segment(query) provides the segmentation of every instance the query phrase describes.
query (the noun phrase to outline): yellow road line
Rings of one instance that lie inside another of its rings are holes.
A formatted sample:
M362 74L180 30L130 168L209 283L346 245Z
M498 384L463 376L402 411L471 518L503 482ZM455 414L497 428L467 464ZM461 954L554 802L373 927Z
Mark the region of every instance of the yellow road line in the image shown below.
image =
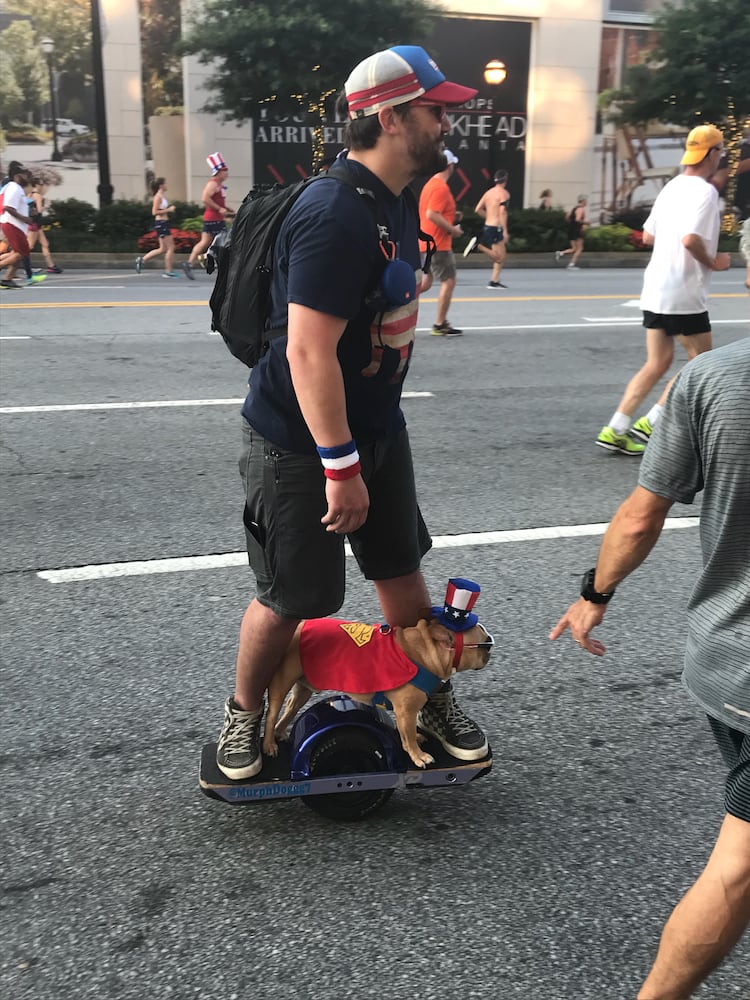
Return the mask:
M147 301L58 302L12 303L0 303L0 310L69 309L112 308L195 307L208 308L208 301L182 300L153 300ZM498 302L548 302L571 301L620 300L639 297L639 292L623 292L616 294L584 295L558 295L504 296L491 295L485 296L454 296L452 301L465 303ZM709 299L747 299L747 292L713 293L709 295ZM419 300L427 304L438 302L437 297L424 297Z
M208 302L188 300L184 301L167 300L163 301L149 301L134 302L120 301L82 302L5 303L0 305L0 309L49 309L102 308L123 307L138 308L180 306L180 307L197 306L208 309Z

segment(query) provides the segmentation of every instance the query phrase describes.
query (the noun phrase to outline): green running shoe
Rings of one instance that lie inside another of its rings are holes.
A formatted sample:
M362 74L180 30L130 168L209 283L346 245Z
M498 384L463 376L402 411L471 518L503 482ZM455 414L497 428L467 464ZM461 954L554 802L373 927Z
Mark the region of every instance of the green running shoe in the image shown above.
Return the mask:
M647 416L643 416L636 421L632 426L629 433L634 437L647 444L654 428Z
M596 440L596 444L605 449L614 452L618 452L631 457L641 456L645 450L645 445L635 441L627 434L619 435L610 426L604 426Z

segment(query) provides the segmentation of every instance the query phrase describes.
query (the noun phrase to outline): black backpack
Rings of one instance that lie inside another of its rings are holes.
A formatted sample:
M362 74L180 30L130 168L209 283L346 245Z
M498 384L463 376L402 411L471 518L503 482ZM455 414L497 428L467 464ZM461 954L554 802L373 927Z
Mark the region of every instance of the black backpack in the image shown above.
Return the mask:
M286 328L269 330L274 247L283 221L301 193L312 183L324 182L328 178L348 184L364 196L372 207L380 239L388 229L378 224L378 207L372 192L358 186L346 171L333 168L326 173L309 177L292 185L254 187L243 200L229 231L218 234L207 253L206 269L209 274L217 268L216 282L209 301L212 316L211 329L220 333L231 353L251 369L265 353L271 340L286 333ZM430 250L423 270L429 271ZM416 202L412 194L411 201L417 214ZM420 238L430 240L420 231Z

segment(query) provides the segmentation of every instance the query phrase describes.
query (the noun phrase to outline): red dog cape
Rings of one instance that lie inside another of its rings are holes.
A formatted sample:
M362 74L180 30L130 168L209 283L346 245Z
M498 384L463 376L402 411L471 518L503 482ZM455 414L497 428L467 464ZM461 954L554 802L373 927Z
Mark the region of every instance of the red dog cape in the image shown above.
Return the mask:
M418 674L419 666L408 658L395 640L394 634L388 625L373 625L328 618L304 621L300 638L300 658L307 681L318 690L336 690L359 694L393 690L411 681Z

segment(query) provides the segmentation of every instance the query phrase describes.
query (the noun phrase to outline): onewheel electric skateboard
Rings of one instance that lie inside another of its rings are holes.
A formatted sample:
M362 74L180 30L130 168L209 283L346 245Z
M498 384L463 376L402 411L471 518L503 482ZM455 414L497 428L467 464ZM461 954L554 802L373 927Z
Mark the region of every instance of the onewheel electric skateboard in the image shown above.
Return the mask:
M247 804L299 797L311 809L330 818L350 821L362 819L383 806L396 789L452 788L467 784L489 772L492 765L491 751L480 761L462 761L448 754L437 740L429 736L423 746L435 759L435 763L424 769L417 768L403 750L396 727L386 710L355 701L342 694L310 705L296 720L288 742L280 742L277 758L263 757L263 769L248 781L231 781L216 766L216 743L203 747L199 777L200 786L206 795L233 804Z

